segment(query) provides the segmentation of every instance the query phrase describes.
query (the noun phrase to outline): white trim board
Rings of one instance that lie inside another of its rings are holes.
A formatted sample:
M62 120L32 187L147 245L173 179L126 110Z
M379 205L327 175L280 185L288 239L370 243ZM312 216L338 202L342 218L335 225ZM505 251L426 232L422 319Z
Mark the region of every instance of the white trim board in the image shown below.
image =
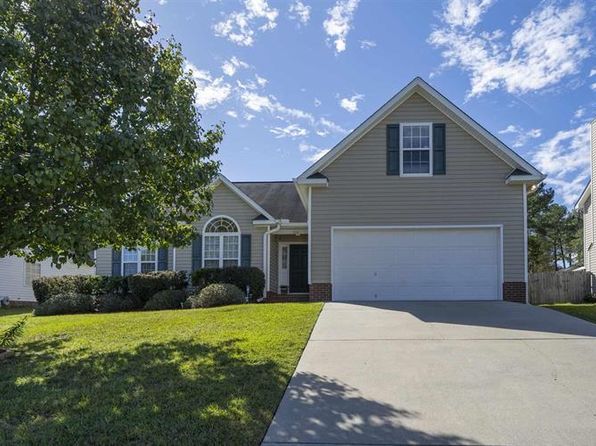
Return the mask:
M450 229L498 229L499 233L499 245L498 249L499 255L499 277L500 283L497 290L498 296L498 300L503 300L504 266L504 224L487 224L469 225L461 224L459 225L373 225L369 226L357 225L339 225L331 226L330 231L330 277L332 292L331 300L334 301L334 279L333 275L335 262L334 255L334 232L337 230L354 230L401 229L418 229L422 230L427 229L431 230Z
M532 181L540 182L546 177L529 163L508 147L421 78L416 77L367 119L341 141L324 156L312 165L297 178L298 184L306 179L311 175L324 169L373 128L416 92L422 93L425 98L455 122L460 125L489 150L513 168L520 168L532 174Z

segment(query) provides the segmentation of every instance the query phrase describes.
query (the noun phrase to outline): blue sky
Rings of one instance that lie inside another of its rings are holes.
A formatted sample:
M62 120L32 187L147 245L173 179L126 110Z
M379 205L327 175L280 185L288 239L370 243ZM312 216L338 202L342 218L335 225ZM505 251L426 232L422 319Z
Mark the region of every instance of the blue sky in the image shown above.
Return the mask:
M223 173L232 180L287 180L295 177L357 126L414 77L420 76L550 177L549 184L556 188L558 200L571 206L589 177L589 121L596 116L596 62L593 52L596 7L592 2L568 1L450 0L442 1L328 0L142 0L143 15L152 10L162 38L173 36L181 45L197 83L196 104L202 114L204 128L224 120L226 133L218 158L223 162Z

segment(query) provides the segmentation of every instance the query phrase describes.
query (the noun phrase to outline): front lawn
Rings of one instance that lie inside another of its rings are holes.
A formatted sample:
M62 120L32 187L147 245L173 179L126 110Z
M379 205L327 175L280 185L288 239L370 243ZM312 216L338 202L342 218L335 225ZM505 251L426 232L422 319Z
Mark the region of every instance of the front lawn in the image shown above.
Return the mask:
M38 317L30 317L15 357L0 364L0 444L223 444L258 444L263 436L304 347L321 308L321 304L268 304L235 306L212 309ZM0 310L0 331L24 315Z
M596 323L596 304L592 303L587 304L559 304L543 305L543 307L553 309L591 322Z

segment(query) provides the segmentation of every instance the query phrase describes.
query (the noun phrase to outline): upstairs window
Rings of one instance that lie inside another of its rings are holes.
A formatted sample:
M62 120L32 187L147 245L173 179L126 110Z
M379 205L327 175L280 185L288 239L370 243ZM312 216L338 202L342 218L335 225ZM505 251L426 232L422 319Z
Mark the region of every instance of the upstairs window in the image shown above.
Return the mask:
M432 175L432 124L428 123L417 123L413 124L401 124L401 164L401 174L405 176L419 176Z
M238 226L230 217L220 216L212 219L205 225L203 233L203 268L220 268L240 265L240 231Z

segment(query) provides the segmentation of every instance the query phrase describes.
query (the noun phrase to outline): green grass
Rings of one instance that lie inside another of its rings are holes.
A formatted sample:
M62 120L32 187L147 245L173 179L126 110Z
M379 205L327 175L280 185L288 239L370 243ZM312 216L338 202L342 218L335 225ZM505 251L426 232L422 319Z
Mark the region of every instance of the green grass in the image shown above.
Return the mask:
M16 356L0 364L0 444L223 444L258 444L262 438L304 347L321 308L321 304L270 304L233 306L214 309L39 317L30 317ZM31 310L0 310L0 331Z
M542 305L543 307L548 308L568 314L591 322L596 323L596 303L590 303L588 304L560 304Z

